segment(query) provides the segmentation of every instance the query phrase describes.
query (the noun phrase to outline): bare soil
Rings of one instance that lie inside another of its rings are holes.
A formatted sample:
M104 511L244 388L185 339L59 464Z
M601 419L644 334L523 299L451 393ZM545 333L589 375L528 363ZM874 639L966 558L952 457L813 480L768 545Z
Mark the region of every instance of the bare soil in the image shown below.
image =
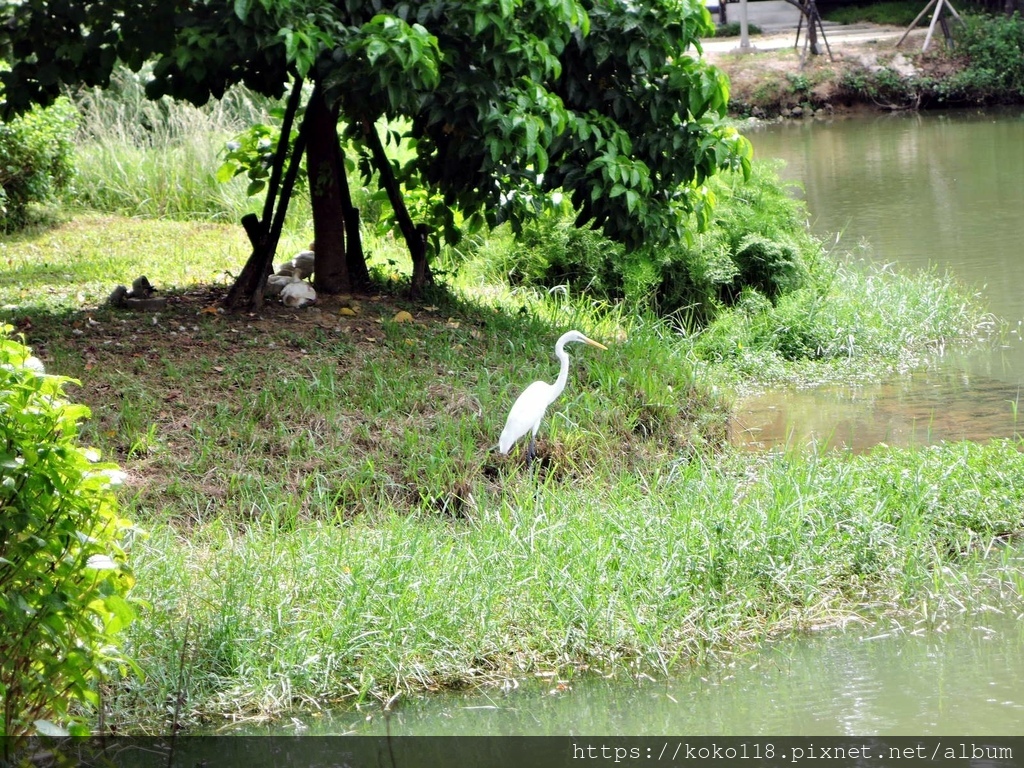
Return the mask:
M730 112L738 116L773 117L801 117L872 110L881 111L921 107L922 91L915 84L942 80L961 68L961 62L944 47L940 34L935 36L926 52L921 52L926 30L916 29L897 47L903 29L879 26L876 34L867 33L845 36L840 32L827 32L829 54L821 44L823 54L815 56L807 54L802 37L799 48L794 47L795 32L764 37L751 37L753 52L738 53L738 45L727 47L724 41L705 49L705 58L728 74L731 83Z

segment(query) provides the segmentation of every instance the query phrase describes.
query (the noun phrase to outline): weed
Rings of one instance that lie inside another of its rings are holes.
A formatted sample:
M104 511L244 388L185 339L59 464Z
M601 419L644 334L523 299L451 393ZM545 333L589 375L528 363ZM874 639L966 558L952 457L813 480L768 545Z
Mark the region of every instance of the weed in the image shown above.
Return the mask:
M909 0L886 0L882 2L858 5L830 6L823 14L824 19L842 24L868 23L906 27L910 25L921 10L920 4Z

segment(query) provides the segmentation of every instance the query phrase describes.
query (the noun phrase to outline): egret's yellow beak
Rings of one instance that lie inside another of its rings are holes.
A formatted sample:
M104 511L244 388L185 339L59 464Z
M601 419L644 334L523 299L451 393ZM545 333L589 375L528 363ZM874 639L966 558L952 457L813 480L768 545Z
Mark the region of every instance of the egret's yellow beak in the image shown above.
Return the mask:
M590 339L587 339L585 342L591 345L603 350L607 350L606 346Z

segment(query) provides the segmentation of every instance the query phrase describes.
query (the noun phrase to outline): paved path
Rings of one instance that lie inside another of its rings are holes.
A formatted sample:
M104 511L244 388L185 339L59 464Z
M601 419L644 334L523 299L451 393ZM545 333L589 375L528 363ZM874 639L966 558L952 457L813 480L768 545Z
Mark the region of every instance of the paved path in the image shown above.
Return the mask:
M763 34L749 36L752 50L767 50L793 47L796 39L796 31L800 18L799 10L784 0L748 0L748 22L762 30ZM845 42L854 43L888 39L898 40L906 30L900 27L865 24L840 25L830 22L824 22L825 34L829 44ZM739 50L739 37L704 40L702 46L706 52L725 53ZM740 18L740 3L729 2L726 7L729 22L738 22ZM802 46L806 38L806 30L802 30L800 41ZM904 43L908 49L912 47L911 39ZM927 18L919 31L925 32ZM912 37L918 35L916 30Z
M878 40L897 40L906 32L904 28L888 26L868 25L846 25L830 26L826 23L825 28L826 38L830 45L841 43L860 43ZM779 49L794 46L796 39L796 25L792 29L782 32L750 36L751 49L755 51ZM722 53L739 51L739 37L717 38L702 41L703 51ZM909 51L915 47L914 39L926 31L922 29L913 33L901 48L906 47ZM804 44L806 37L806 29L801 31L800 44Z

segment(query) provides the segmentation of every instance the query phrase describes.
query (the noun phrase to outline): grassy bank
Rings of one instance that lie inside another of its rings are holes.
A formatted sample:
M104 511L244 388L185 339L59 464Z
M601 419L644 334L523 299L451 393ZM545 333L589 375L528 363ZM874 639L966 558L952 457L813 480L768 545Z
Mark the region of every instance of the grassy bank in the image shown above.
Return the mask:
M301 313L270 306L258 314L222 315L212 309L225 275L245 259L243 234L226 226L123 219L81 216L58 228L4 241L0 304L51 369L83 381L73 396L94 408L87 437L128 471L124 511L150 533L131 544L143 609L127 640L146 677L114 683L106 693L107 721L122 731L164 732L171 718L190 723L227 714L279 714L289 708L478 682L542 669L663 672L794 629L828 623L868 605L897 605L918 599L940 568L1021 529L1021 454L1012 443L879 451L866 455L737 455L724 444L729 388L742 378L803 375L778 340L811 301L821 308L812 329L826 338L857 340L816 360L816 374L888 369L984 329L985 317L949 280L933 276L899 277L846 267L788 304L755 312L741 303L701 335L680 332L669 323L567 296L469 286L419 307L382 293L328 301ZM506 459L491 452L510 404L525 382L554 377L553 340L573 326L610 347L574 353L569 388L544 421L538 466L528 471L518 450ZM167 308L156 314L115 312L99 304L113 282L127 283L141 271L168 294ZM413 312L414 324L393 322L400 308Z
M564 483L520 474L504 477L497 493L481 496L465 520L393 510L342 522L341 515L282 528L270 519L239 527L220 518L187 531L161 524L135 550L140 591L152 605L133 633L133 649L150 676L111 700L121 728L166 729L162 707L180 688L179 659L186 660L187 700L184 717L248 715L488 680L543 670L658 673L792 629L825 625L868 605L904 604L932 586L934 573L967 551L1020 528L1022 454L1003 443L983 447L969 444L917 451L881 451L865 457L772 456L754 460L734 455Z
M992 332L992 321L955 282L941 275L902 276L813 252L809 236L792 241L808 262L808 275L773 301L746 289L715 304L714 322L700 327L682 311L667 319L584 298L571 288L495 286L495 255L521 263L520 243L496 237L466 249L452 285L417 305L404 300L396 270L407 256L392 240L366 236L380 290L359 296L325 298L302 312L269 305L257 313L221 314L216 305L249 251L237 218L252 205L237 186L219 187L210 171L220 144L251 117L249 100L202 109L142 102L130 77L111 98L94 95L84 127L76 206L98 210L0 242L0 318L16 326L51 371L80 379L71 397L92 407L85 438L125 469L124 513L147 531L130 542L141 614L125 637L145 676L113 681L103 695L106 727L148 734L231 715L277 716L290 709L389 697L397 692L461 686L540 671L662 674L796 629L829 624L868 607L903 607L936 590L935 573L1020 531L1022 453L1011 443L836 454L750 455L726 445L731 393L743 385L881 376ZM519 448L503 458L492 451L511 403L528 381L555 378L554 339L572 327L609 346L607 351L574 349L569 387L546 417L539 439L539 461L528 469ZM115 311L103 303L112 289L145 274L167 303L157 312ZM786 218L770 205L722 190L720 217ZM297 204L278 253L286 259L312 238ZM700 258L726 251L725 225L697 238ZM376 216L365 190L353 190L370 224Z

